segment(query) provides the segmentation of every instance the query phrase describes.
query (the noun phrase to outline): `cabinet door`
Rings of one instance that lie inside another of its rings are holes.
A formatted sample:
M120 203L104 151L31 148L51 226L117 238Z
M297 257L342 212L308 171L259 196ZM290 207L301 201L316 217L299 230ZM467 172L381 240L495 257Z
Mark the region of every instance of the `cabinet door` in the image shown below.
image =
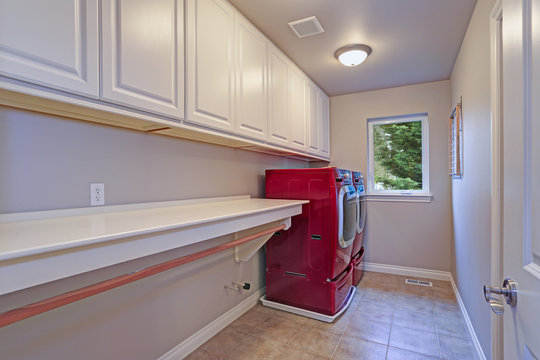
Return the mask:
M52 0L44 1L22 0L0 0L0 74L9 77L69 92L76 93L97 98L99 94L98 45L98 2L78 0Z
M188 55L187 60L188 96L186 121L232 132L235 130L234 113L234 10L227 2L220 0L189 0L187 8L188 14L186 21L188 22L187 27Z
M267 140L267 116L266 65L266 42L263 36L248 22L240 16L236 16L236 59L237 63L236 72L237 79L236 96L236 132L250 137L263 140Z
M102 0L102 35L103 47L102 98L115 103L179 118L183 117L184 88L183 11L183 0Z
M288 78L289 88L289 97L288 108L289 120L291 128L291 139L290 146L296 149L306 151L306 80L303 74L295 67L291 65L289 68Z
M307 115L308 123L307 121L308 141L308 152L312 154L319 155L320 151L320 131L321 129L320 122L322 119L320 116L320 108L319 104L320 100L318 87L312 82L308 81L307 84L307 98L306 107Z
M267 44L268 54L268 142L276 145L285 146L290 146L290 132L291 128L288 119L288 62L286 57L272 45Z
M319 113L321 117L321 121L320 140L320 155L325 158L330 159L330 127L329 100L328 96L323 92L319 90L319 99L320 109Z

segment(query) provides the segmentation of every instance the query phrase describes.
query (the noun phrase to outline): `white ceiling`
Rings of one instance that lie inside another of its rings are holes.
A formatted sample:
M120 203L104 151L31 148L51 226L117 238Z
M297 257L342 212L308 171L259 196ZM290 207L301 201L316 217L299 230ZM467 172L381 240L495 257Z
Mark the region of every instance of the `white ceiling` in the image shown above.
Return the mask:
M477 0L228 0L250 20L330 96L440 80L449 78ZM334 52L343 45L361 43L371 46L373 51L364 63L354 68L348 68L340 64L334 56ZM299 40L287 23L316 15L326 32Z

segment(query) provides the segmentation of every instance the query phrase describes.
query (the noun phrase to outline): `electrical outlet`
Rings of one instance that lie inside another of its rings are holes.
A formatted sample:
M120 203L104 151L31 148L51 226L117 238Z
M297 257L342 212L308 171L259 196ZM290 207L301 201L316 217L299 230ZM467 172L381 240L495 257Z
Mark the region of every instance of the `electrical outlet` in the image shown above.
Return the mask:
M105 204L105 196L104 183L91 183L90 186L90 206L101 206Z

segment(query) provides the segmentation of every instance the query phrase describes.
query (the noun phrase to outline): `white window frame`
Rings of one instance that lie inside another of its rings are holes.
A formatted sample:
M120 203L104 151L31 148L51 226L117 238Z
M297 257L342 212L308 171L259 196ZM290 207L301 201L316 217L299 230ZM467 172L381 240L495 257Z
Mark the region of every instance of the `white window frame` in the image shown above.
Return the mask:
M387 117L373 118L367 119L368 135L368 157L367 188L368 200L373 201L395 201L418 202L430 202L432 198L429 185L429 142L428 117L428 113L420 113ZM421 121L422 126L422 190L374 190L374 156L373 133L373 127L376 125L411 122Z

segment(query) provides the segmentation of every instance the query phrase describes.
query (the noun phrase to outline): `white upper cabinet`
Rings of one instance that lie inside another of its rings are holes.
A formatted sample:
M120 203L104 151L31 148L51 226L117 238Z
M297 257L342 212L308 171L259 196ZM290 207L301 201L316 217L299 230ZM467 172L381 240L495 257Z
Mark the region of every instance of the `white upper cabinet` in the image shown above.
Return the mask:
M298 150L306 151L306 102L306 77L294 66L289 66L288 77L288 118L291 128L291 139L290 146Z
M186 121L192 122L214 128L231 132L235 130L234 116L235 82L234 20L235 12L228 2L221 0L187 0L187 70L188 88Z
M307 81L307 98L306 107L308 123L307 122L308 140L308 152L311 154L320 155L320 132L321 128L320 123L322 119L320 115L319 96L320 89L311 81Z
M268 142L275 145L286 146L290 146L290 133L291 129L288 119L288 60L285 55L280 52L276 47L269 43L267 44L268 60Z
M320 132L320 154L322 158L330 159L330 114L329 99L327 95L323 92L319 90L319 100L320 108L319 113L321 117L321 122L320 120L321 127Z
M98 2L78 0L51 0L43 1L21 0L0 0L0 75L41 85L52 88L97 98L99 94L98 19Z
M183 0L102 0L102 39L103 43L102 98L109 101L130 107L162 114L177 118L184 118L184 49Z
M263 140L267 140L267 126L268 128L266 73L267 75L266 41L254 26L240 16L236 16L236 60L237 64L236 71L237 84L236 89L236 132L249 137Z

